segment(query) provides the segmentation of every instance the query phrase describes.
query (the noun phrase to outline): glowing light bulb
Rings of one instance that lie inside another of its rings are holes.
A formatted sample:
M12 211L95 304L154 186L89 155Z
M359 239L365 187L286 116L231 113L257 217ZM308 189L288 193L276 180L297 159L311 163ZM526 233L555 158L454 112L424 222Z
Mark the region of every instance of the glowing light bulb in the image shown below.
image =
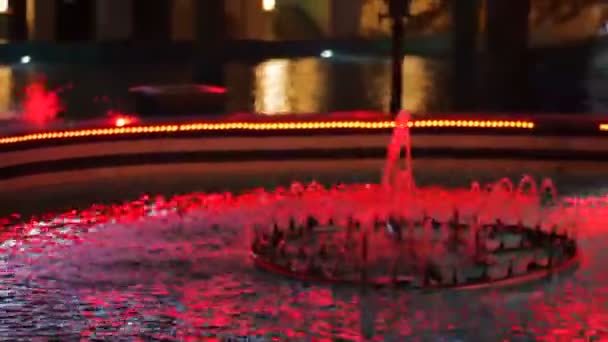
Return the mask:
M325 50L321 52L320 56L323 58L330 58L334 56L332 55L334 55L332 50Z
M22 56L20 60L21 64L27 64L31 62L31 57L28 55L24 55L26 56Z
M267 12L272 11L276 8L276 0L262 0L262 9Z
M115 119L115 126L118 127L123 127L131 123L131 119L123 117L122 117Z

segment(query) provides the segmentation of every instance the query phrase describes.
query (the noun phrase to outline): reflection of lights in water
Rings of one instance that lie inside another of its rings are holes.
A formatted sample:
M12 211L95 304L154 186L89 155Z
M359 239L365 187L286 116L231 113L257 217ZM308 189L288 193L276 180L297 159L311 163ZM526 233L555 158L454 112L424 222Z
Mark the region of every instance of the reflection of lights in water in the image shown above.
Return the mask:
M13 85L13 73L11 68L7 67L0 67L0 118L7 118L13 115L10 111L12 95L11 92Z
M459 294L425 293L367 289L361 292L354 289L294 283L262 276L248 263L242 225L233 223L247 221L252 212L264 217L267 208L284 208L285 215L302 212L300 208L307 205L320 206L316 191L305 191L289 204L281 190L279 197L267 192L253 195L203 194L182 195L169 199L147 195L136 201L112 205L95 205L84 211L71 210L59 215L45 215L45 223L38 219L21 223L18 217L3 221L6 228L2 253L15 267L5 269L3 282L15 281L14 291L5 291L3 300L11 309L11 331L1 330L0 337L31 336L31 321L37 319L46 322L34 333L48 335L72 329L85 337L100 331L116 339L136 336L132 331L142 331L142 339L153 328L156 336L202 336L209 333L209 326L226 334L240 334L245 329L264 335L283 330L286 336L298 336L290 340L304 340L298 334L309 331L315 340L349 339L363 340L362 334L376 341L393 335L395 340L408 340L411 336L442 340L441 334L452 336L457 333L465 340L483 336L483 340L507 340L533 322L526 331L529 337L548 335L547 340L574 341L581 333L581 321L592 331L603 331L605 324L606 280L602 265L605 249L607 217L603 197L579 199L577 213L564 208L563 217L554 217L562 223L564 219L579 223L587 258L576 276L557 276L530 289ZM58 291L57 283L73 285L62 299L72 298L69 307L39 304L64 293ZM261 314L274 313L280 303L277 318L261 320ZM57 317L49 315L58 308L68 314ZM323 317L326 323L321 326L315 317ZM72 327L76 319L85 326ZM499 211L503 212L502 204L494 203ZM32 314L31 305L37 305L37 311ZM238 314L239 326L233 323ZM462 321L463 314L472 318Z
M334 56L332 55L334 55L332 50L325 50L321 52L320 56L324 58L330 58Z
M326 91L326 81L327 73L318 59L312 58L295 60L273 59L258 65L255 72L255 112L271 115L278 114L301 113L313 113L320 112L324 102L323 97Z
M422 113L431 110L437 110L436 107L441 105L438 101L434 101L430 98L438 92L442 94L440 90L435 89L437 82L434 81L436 65L432 65L432 62L420 57L411 56L407 56L402 64L403 76L403 89L402 98L403 108L413 113ZM381 99L380 104L383 108L388 109L389 107L391 92L391 75L390 62L388 60L382 65L375 64L363 65L363 69L364 79L369 80L368 97L374 99ZM428 109L431 104L434 108Z
M289 112L288 95L287 96L288 86L288 71L289 61L285 60L271 60L261 64L256 69L256 74L255 79L256 87L256 92L255 110L259 113L282 113Z
M411 111L424 111L425 106L428 101L427 97L428 95L427 88L431 82L428 70L428 60L420 57L411 57L409 56L404 59L403 66L403 87L402 100L405 108Z

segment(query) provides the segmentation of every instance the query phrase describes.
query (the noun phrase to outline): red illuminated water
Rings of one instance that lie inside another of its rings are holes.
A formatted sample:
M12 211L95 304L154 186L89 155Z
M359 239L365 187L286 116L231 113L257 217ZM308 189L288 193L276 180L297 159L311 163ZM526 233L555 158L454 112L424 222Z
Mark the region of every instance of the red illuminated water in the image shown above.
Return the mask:
M44 317L49 322L67 322L75 334L86 336L143 336L183 338L190 336L216 336L220 334L280 334L292 337L340 338L358 340L367 334L377 340L387 336L403 337L422 336L461 338L484 337L488 340L521 336L571 339L584 334L602 336L606 331L606 310L602 307L608 298L608 282L601 261L605 254L608 197L564 198L561 205L544 209L534 199L503 180L493 193L474 190L417 189L420 204L443 203L433 206L438 214L450 215L454 204L462 208L463 217L480 203L493 199L485 207L509 220L520 215L531 223L537 221L541 210L547 227L554 223L577 227L585 257L577 274L560 275L544 284L506 291L471 293L422 293L385 290L361 292L357 289L310 286L289 282L257 271L249 264L247 226L274 218L295 215L302 219L308 211L333 210L336 220L346 220L349 213L360 210L363 217L369 213L368 207L382 210L384 188L377 186L352 186L333 188L295 184L290 188L273 191L254 191L238 196L227 194L194 194L167 199L149 198L114 206L96 206L81 212L71 212L24 224L4 223L12 228L5 234L2 254L8 276L3 280L5 293L15 303L11 332L20 331L27 337L31 332L22 321L31 299L41 310L35 317ZM51 310L52 303L64 303L61 310ZM506 208L492 201L513 203Z
M257 189L241 194L190 194L168 198L148 196L119 205L95 205L87 209L23 221L15 215L0 222L5 227L0 248L0 302L2 306L0 339L39 336L59 336L63 338L156 339L192 341L229 335L265 335L268 339L325 341L338 340L479 340L483 341L524 340L569 341L608 338L608 275L602 262L607 256L608 196L578 198L566 197L557 198L555 188L549 180L538 183L529 176L517 184L506 178L485 186L475 182L468 189L415 188L407 151L405 167L392 167L401 159L394 149L390 149L383 185L368 184L327 187L294 183L290 187L271 190ZM584 256L580 267L575 273L559 274L545 282L520 288L474 292L415 292L388 288L373 290L297 283L258 271L250 264L249 251L252 228L276 221L285 225L291 216L303 221L312 212L320 218L344 222L353 216L363 222L369 222L376 216L396 211L414 217L431 214L438 219L450 217L457 208L463 221L500 218L505 223L520 221L530 226L540 222L543 230L555 226L578 233ZM399 147L408 146L407 131L398 130L394 141ZM551 192L552 206L544 205L540 194Z
M388 148L387 158L382 181L384 185L390 189L407 189L410 191L414 191L414 182L412 166L411 147L410 130L408 125L410 122L410 115L407 111L403 111L396 117L396 127L391 141ZM405 152L405 156L401 155Z
M388 289L361 293L356 289L309 286L285 281L256 271L249 263L246 227L256 222L264 222L276 212L286 216L318 209L333 197L341 199L331 208L344 214L335 217L346 220L347 208L360 209L377 199L384 190L379 186L335 188L304 187L296 184L290 189L280 189L275 192L253 192L239 196L227 194L195 194L168 199L147 198L117 206L97 206L83 212L69 212L46 220L13 225L2 247L7 269L11 265L20 265L6 281L5 290L20 288L10 296L24 295L23 311L29 299L43 297L39 302L49 303L73 300L61 310L39 313L50 320L71 322L74 333L99 336L144 336L184 338L191 336L226 334L259 334L274 333L303 338L307 336L350 338L357 341L362 335L372 335L379 339L385 336L426 336L464 338L480 335L492 340L522 335L572 338L584 334L603 336L607 321L603 305L608 297L608 280L602 269L603 246L607 241L603 228L608 220L605 213L608 197L580 199L566 198L563 205L545 210L547 227L555 222L577 226L585 254L584 262L576 274L562 275L544 284L507 291L472 293L408 293ZM462 201L472 203L485 197L481 192L465 190L450 192L437 190L420 193L432 202L442 198L447 208ZM497 205L487 209L502 212L506 220L515 210L527 216L530 222L537 221L536 210L526 214L524 209L534 205L523 195L519 206L504 209ZM518 193L506 191L486 196L506 200Z

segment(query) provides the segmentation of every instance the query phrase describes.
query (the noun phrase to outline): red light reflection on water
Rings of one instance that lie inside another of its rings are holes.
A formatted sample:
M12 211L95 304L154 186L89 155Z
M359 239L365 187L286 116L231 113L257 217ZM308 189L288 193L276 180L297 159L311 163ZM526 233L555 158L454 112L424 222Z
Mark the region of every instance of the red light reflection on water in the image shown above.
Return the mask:
M208 85L198 85L196 86L199 92L204 93L221 94L225 94L227 91L227 89L223 87Z
M604 236L608 218L605 214L608 198L602 198L576 211L585 219L580 221L579 234L593 238L595 244L584 244L585 259L579 272L551 285L538 284L531 290L452 294L442 292L426 294L386 290L342 289L288 282L251 269L246 251L237 251L248 244L236 245L232 251L227 244L212 253L208 247L194 243L216 243L230 237L207 235L197 238L198 228L190 232L174 226L167 237L154 241L164 257L189 264L164 268L150 264L147 260L131 259L141 263L132 283L122 285L98 283L87 286L69 285L71 293L78 293L82 315L88 327L81 332L83 338L127 336L193 341L226 333L241 335L275 334L281 339L297 339L329 340L333 339L360 340L367 336L370 340L379 341L391 336L399 338L422 336L468 339L476 336L508 339L518 336L571 341L608 332L608 311L604 307L608 301L608 278L602 268ZM230 216L243 211L247 217L254 211L262 221L274 208L271 203L290 197L295 192L310 200L296 203L316 203L314 208L320 212L340 209L324 203L324 194L330 194L346 201L349 197L366 204L366 195L378 187L369 185L358 188L324 189L316 185L309 187L295 186L273 192L259 190L240 196L228 194L192 194L173 197L147 196L121 205L95 205L84 211L69 211L60 215L45 215L45 221L38 217L24 224L17 215L1 220L5 230L3 241L13 239L20 244L4 249L16 257L40 252L43 258L63 258L65 254L46 253L49 247L56 252L57 242L67 240L84 247L100 242L111 244L123 243L124 235L116 235L115 240L96 240L86 232L105 223L109 226L125 224L121 229L151 229L156 225L173 226L173 219L180 218L201 229L206 220L224 217L238 225L240 216ZM424 195L447 202L473 199L464 192L453 193L439 190ZM107 272L133 272L110 264ZM204 272L208 263L217 263L215 273ZM281 215L294 215L298 211L283 207ZM243 240L245 235L236 231L233 240ZM562 219L567 219L571 212L564 208ZM34 227L40 231L36 236L29 233ZM208 213L199 221L195 218L202 212ZM127 255L135 250L119 249ZM182 266L185 274L178 275ZM142 247L133 240L135 248ZM24 252L24 245L32 246ZM482 335L489 330L493 335Z

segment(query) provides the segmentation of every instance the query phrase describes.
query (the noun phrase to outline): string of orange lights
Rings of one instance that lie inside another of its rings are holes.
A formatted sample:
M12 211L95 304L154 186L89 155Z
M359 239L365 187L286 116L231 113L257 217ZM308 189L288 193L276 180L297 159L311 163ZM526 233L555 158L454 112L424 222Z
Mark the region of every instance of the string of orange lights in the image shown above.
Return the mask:
M309 121L287 122L247 122L195 123L157 125L145 125L129 126L121 121L116 123L116 127L106 128L83 129L55 131L9 136L0 138L0 145L45 140L117 135L127 135L201 131L223 131L230 130L253 131L275 131L286 130L363 129L370 130L395 128L395 122L391 120L375 121L367 121L347 120L345 121ZM528 121L493 120L414 120L407 123L410 128L450 128L525 129L530 130L535 127L534 122Z

